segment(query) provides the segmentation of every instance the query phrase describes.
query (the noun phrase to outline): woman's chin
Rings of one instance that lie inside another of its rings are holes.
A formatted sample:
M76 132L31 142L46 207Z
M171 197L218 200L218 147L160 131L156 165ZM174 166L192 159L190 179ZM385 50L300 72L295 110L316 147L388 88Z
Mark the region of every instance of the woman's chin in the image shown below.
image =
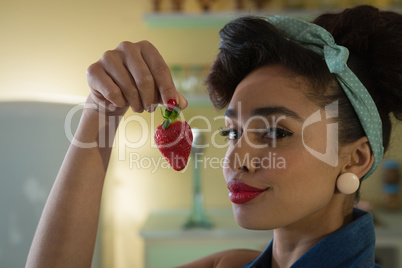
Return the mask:
M254 230L271 230L276 228L279 226L270 217L258 215L254 215L251 213L242 210L242 208L238 208L235 204L233 207L234 216L235 220L239 226L245 229Z
M238 220L236 219L237 224L241 227L245 229L252 230L271 230L275 229L275 225L270 226L272 225L265 223L263 223L259 224L258 222L254 222L251 220Z

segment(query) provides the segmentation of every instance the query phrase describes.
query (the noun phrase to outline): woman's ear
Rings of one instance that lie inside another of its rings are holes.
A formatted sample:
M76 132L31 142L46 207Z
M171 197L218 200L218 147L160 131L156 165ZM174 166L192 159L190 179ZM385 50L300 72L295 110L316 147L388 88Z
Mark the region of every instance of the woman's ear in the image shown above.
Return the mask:
M348 147L348 154L350 154L350 160L342 169L341 173L350 172L355 174L360 179L367 173L373 164L374 160L374 156L371 150L367 137L366 136L359 139L346 147Z

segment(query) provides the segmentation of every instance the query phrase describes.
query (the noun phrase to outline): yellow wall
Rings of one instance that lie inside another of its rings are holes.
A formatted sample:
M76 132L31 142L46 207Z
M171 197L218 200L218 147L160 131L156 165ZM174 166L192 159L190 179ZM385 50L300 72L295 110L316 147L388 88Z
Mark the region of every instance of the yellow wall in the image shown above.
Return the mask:
M86 96L89 91L86 82L85 72L88 65L97 60L105 50L112 49L122 40L138 41L145 39L151 41L161 52L168 64L178 63L187 64L208 64L214 59L219 42L218 29L149 29L142 18L143 13L151 10L151 1L143 0L79 0L61 1L39 0L1 0L0 8L0 98L30 96L45 94L64 94ZM150 150L152 135L147 145L138 150L127 150L125 154L126 161L119 159L119 150L114 150L105 187L102 212L104 245L103 252L104 267L143 267L143 245L138 233L150 210L170 208L189 208L191 201L191 166L185 173L178 173L171 170L160 169L154 174L148 169L130 168L130 153L136 152L143 156L159 158L159 153L155 148ZM207 207L229 207L230 205L220 169L207 169L204 174L205 203ZM363 196L376 202L380 202L379 180L372 180L363 187L366 192ZM188 119L200 114L212 118L219 114L211 108L190 107L183 113ZM126 139L135 140L140 130L134 121L127 125ZM206 149L206 157L223 157L224 149L210 148ZM186 2L190 9L197 11L196 0ZM212 133L222 124L221 120L212 125ZM149 122L151 116L145 113L140 116ZM193 126L206 127L200 122L194 122ZM163 8L168 9L167 0ZM127 118L134 115L129 112ZM280 1L272 1L279 5Z
M207 63L211 61L216 53L219 40L216 30L164 30L158 29L150 30L142 19L143 13L151 10L151 1L143 0L104 0L96 1L92 0L82 1L77 0L63 1L38 0L34 1L25 0L2 0L0 4L0 94L26 94L39 93L87 95L88 89L86 82L85 71L89 64L97 60L106 50L115 48L119 42L126 40L135 42L146 39L155 44L168 63Z
M85 0L56 1L44 0L1 0L0 8L0 98L36 98L43 95L65 95L86 96L89 92L86 80L86 68L100 57L104 51L115 48L119 42L126 40L132 41L149 40L156 46L169 64L209 64L215 57L219 41L217 29L195 29L186 30L164 29L149 29L142 17L144 13L151 10L151 1L143 0ZM149 170L134 170L129 168L129 161L119 161L116 149L113 154L104 193L102 216L104 245L103 252L104 267L142 267L143 258L142 243L138 233L149 211L155 209L181 207L190 207L191 179L191 168L184 173L163 170L153 175ZM230 206L220 170L211 170L204 173L208 178L205 182L206 193L205 200L207 206ZM188 118L199 114L216 115L214 109L193 108L184 114ZM142 155L160 156L157 149L150 150L148 145L147 149L138 150ZM127 125L128 139L136 134L134 122ZM186 2L193 11L197 11L196 0ZM164 1L164 8L168 9L168 1ZM212 153L223 156L223 151ZM148 113L140 116L150 119Z

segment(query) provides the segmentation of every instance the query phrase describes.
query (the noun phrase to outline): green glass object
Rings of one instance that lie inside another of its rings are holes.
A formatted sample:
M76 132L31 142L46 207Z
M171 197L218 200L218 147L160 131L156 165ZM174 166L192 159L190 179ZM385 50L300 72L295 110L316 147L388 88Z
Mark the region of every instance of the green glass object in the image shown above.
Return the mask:
M193 176L193 200L191 209L190 214L183 226L184 229L197 228L212 228L213 224L212 223L207 216L204 208L202 188L202 166L202 161L197 161L198 158L203 156L203 152L205 147L205 139L202 133L199 129L194 128L192 129L193 135L193 144L192 148L191 153L193 160L194 167Z

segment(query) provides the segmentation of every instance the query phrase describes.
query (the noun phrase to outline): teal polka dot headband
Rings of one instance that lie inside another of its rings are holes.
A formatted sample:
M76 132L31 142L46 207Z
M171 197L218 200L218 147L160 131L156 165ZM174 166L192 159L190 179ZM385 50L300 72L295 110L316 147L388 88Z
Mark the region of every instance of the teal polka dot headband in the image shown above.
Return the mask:
M381 162L384 154L382 131L382 123L376 106L368 91L353 72L348 68L347 63L349 52L347 48L336 44L332 35L322 27L314 24L296 19L283 16L274 16L267 19L267 21L274 25L286 37L315 52L324 58L331 73L334 73L339 83L343 89L357 114L363 128L369 141L374 157L374 162L372 166L362 179L363 180L370 176L377 168Z

